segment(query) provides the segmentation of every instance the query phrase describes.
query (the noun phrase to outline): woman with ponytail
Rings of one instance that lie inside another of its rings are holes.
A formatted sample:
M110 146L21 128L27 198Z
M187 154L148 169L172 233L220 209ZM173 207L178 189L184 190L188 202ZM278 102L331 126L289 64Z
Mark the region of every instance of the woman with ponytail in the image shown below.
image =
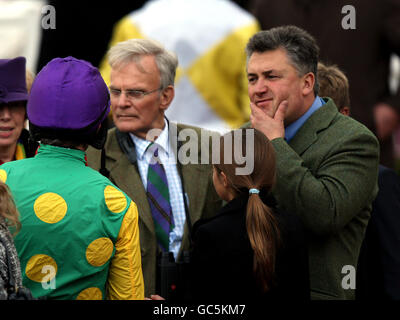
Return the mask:
M216 216L210 219L198 221L193 227L192 283L193 296L196 300L219 301L258 301L274 299L288 299L305 300L309 299L308 258L302 224L296 216L278 210L272 198L269 194L274 185L276 177L275 164L275 155L272 144L262 133L254 129L239 129L222 136L220 142L219 163L213 166L213 182L218 195L227 203ZM240 170L249 165L253 168L249 174L240 174ZM254 164L243 163L243 159Z

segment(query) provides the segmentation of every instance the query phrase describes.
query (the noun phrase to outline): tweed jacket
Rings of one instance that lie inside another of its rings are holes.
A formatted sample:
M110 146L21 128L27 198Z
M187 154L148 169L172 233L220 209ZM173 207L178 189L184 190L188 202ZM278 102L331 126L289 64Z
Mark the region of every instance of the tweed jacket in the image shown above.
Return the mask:
M148 297L152 294L156 293L156 267L157 245L154 224L146 194L138 169L136 161L136 153L132 144L133 149L130 153L129 157L121 148L117 139L116 130L118 129L114 128L109 130L106 144L104 149L106 154L105 163L106 168L109 172L109 179L125 192L137 205L139 213L139 224L142 264L142 268L145 286L145 295ZM201 140L201 133L206 132L198 128L177 124L169 121L170 133L175 131L180 138L179 133L185 129L193 129L196 134L189 139L195 139L198 164L190 163L182 165L178 160L178 169L183 183L183 187L188 199L189 213L192 225L201 218L212 217L218 210L222 204L214 188L212 181L212 169L211 164L202 164L201 157L201 150L207 148L211 148L211 143ZM87 154L88 165L97 170L100 168L101 156L101 151L89 147ZM190 244L187 226L186 224L179 256L181 256L183 250L188 250ZM178 139L170 135L170 139Z
M308 240L309 256L311 299L355 299L355 275L345 270L356 269L361 245L372 208L372 203L376 196L378 189L377 180L378 176L379 146L377 139L365 126L353 119L339 113L332 99L324 98L325 104L308 119L288 144L282 137L272 140L277 158L277 182L272 192L278 203L278 208L298 214L305 225Z

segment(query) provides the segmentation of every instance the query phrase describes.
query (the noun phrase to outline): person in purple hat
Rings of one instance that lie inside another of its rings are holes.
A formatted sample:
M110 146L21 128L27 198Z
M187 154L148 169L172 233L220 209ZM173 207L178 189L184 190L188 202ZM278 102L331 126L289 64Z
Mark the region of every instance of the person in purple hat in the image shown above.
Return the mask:
M144 293L138 225L138 212L136 204L105 177L85 164L85 151L89 145L101 149L104 145L107 133L106 122L110 107L108 90L98 70L86 61L69 57L52 59L40 72L33 83L27 108L30 134L40 145L37 155L33 158L3 164L0 168L0 179L8 185L12 192L21 216L22 229L14 240L21 263L23 284L30 289L35 298L92 300L111 299L144 299Z
M29 132L24 127L26 116L26 105L28 98L28 94L26 86L26 59L23 57L18 57L14 59L0 59L0 164L10 161L17 160L33 156L38 145L29 140Z

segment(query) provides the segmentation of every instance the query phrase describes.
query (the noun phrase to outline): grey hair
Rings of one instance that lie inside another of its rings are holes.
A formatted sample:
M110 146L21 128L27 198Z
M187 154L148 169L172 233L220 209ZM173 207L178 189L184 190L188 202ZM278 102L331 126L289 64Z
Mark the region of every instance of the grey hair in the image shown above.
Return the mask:
M119 43L109 49L108 54L108 62L112 68L128 63L133 62L139 63L141 57L147 55L154 55L156 64L160 73L160 85L162 89L174 84L175 77L178 64L177 56L173 53L167 50L157 41L149 39L130 39Z
M291 63L298 73L301 76L309 72L313 73L315 77L314 94L317 95L319 90L319 85L317 77L317 69L319 54L319 48L314 37L304 30L295 26L290 25L286 26L281 26L258 32L250 39L246 47L247 63L254 52L262 53L268 51L279 49L284 49Z

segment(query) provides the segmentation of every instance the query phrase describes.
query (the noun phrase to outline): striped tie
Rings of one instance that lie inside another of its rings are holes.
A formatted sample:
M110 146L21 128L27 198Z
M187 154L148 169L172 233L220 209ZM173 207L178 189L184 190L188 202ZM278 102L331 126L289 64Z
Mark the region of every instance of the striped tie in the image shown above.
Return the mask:
M155 148L152 159L148 167L147 182L147 195L154 222L157 239L159 245L162 250L168 252L169 250L169 234L174 227L174 224L169 194L168 184L164 168L160 162L158 155L158 148Z

